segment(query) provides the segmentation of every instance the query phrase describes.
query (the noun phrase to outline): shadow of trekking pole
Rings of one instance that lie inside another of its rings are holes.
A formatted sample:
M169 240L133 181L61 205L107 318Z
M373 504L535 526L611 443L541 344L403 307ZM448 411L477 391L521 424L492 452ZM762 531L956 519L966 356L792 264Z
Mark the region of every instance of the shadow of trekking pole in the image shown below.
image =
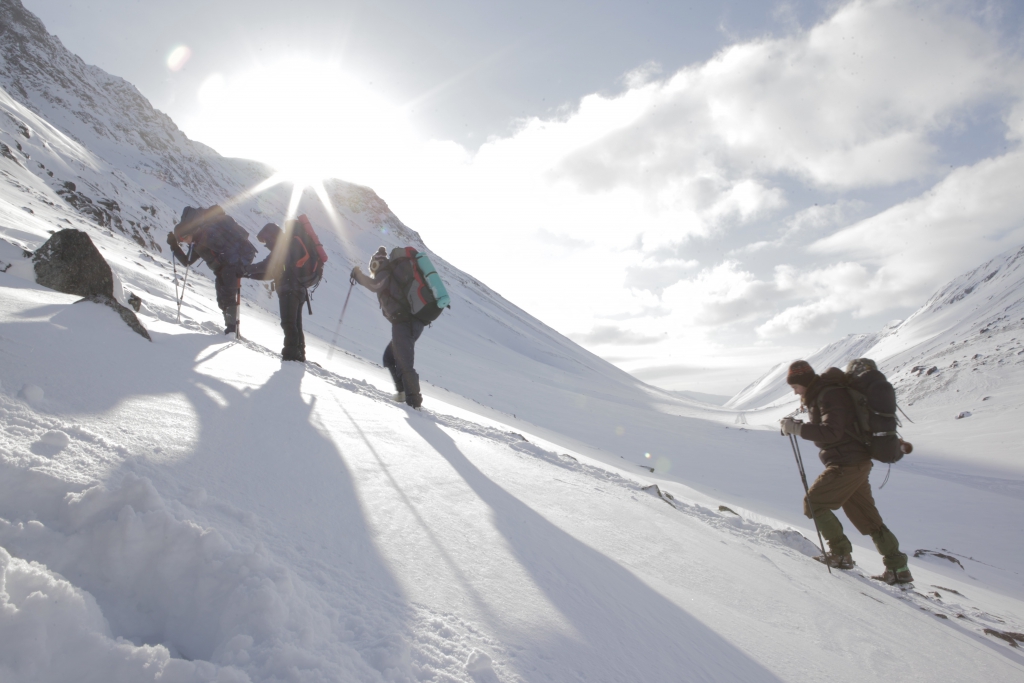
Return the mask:
M793 434L788 434L798 468L800 476L805 492L807 502L819 541L819 546L822 552L822 557L830 575L831 573L831 567L827 564L828 556L825 550L822 536L818 526L814 507L809 495L809 488L802 459L799 448L797 436Z

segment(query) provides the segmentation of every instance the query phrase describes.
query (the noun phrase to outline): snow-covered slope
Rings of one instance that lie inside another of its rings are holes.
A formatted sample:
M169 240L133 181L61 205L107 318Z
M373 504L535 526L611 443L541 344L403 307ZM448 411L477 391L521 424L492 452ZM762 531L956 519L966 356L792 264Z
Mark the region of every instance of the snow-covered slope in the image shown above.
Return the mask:
M791 359L777 364L766 373L725 402L724 407L740 410L758 408L775 403L781 399L786 400L792 397L792 392L786 383L786 376ZM868 353L883 339L893 332L903 322L897 320L889 323L878 333L851 334L843 339L824 346L806 359L817 370L839 365L844 367L848 360L861 357Z
M695 680L700 681L935 680L959 671L969 680L1018 681L1024 668L1010 643L1024 625L1024 603L990 587L983 565L964 560L968 575L942 558L914 560L917 591L894 590L853 572L831 576L809 558L815 546L785 526L739 508L742 518L689 488L609 466L438 400L427 414L407 410L361 379L362 361L346 356L336 373L279 361L264 348L151 320L152 344L133 333L108 309L11 278L0 282L0 352L14 363L0 368L0 678L6 681L567 681ZM703 431L724 449L777 440L770 432L725 431L706 422ZM749 447L741 459L748 468L765 456ZM860 558L869 571L879 565L865 551ZM796 498L797 485L777 495Z
M818 371L830 366L842 366L855 357L872 357L895 385L899 402L915 421L904 425L908 439L922 433L931 453L956 460L968 454L975 465L985 465L1024 477L1024 449L1020 448L1019 424L1024 397L1024 247L1004 253L958 277L936 292L922 307L902 323L889 325L878 334L852 335L815 353L808 359ZM748 421L765 423L792 409L798 402L785 382L786 360L731 400L725 406L746 411Z
M962 670L981 680L1018 680L1024 669L1012 643L1024 627L1021 549L1014 542L1024 497L1013 476L981 470L953 451L943 468L926 459L901 471L877 497L888 522L915 557L916 592L893 591L862 577L882 567L872 548L855 536L860 571L830 576L814 561L791 452L772 427L732 426L747 415L648 387L578 347L437 256L454 304L416 345L428 411L416 414L388 401L388 374L376 363L389 334L372 296L355 290L335 350L329 346L348 286L346 274L378 246L423 243L371 190L338 181L327 183L328 208L310 191L300 200L329 248L328 273L306 322L309 355L324 368L280 362L276 302L260 284L246 283L242 343L221 335L208 270L191 274L180 325L175 322L175 275L161 243L183 204L222 203L250 232L285 214L290 187L247 193L269 174L260 164L224 158L188 139L124 82L81 63L13 0L0 0L0 403L0 681L618 681L933 680ZM152 344L131 332L108 309L36 286L24 249L33 250L53 231L69 225L89 232L127 289L144 299L140 317L153 336Z

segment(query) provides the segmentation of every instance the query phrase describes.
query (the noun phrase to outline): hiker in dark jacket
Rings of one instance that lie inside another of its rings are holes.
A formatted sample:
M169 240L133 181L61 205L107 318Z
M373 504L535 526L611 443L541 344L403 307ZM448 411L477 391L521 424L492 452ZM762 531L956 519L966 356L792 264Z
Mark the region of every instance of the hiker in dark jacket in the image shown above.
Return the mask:
M829 544L829 553L821 560L834 568L853 569L852 546L833 510L842 508L851 522L861 534L870 536L883 559L887 571L875 578L891 584L912 582L913 578L907 565L908 556L900 551L898 539L884 524L873 499L869 479L872 462L867 446L858 438L856 411L851 397L845 388L845 375L839 368L830 368L819 377L807 361L799 360L790 365L787 380L809 413L809 422L805 423L790 417L782 419L782 431L814 442L820 450L819 456L826 470L816 479L804 501L804 515L815 520L818 529Z
M166 239L173 255L184 266L190 266L201 258L215 274L215 288L218 306L222 310L225 323L225 334L236 332L240 283L243 265L251 262L256 250L248 241L244 230L217 205L207 209L185 207L180 221ZM193 244L191 259L183 251L180 244Z
M373 277L366 276L357 265L351 272L352 279L376 294L383 314L392 325L392 339L383 353L383 364L390 372L396 388L396 393L392 398L397 402L404 402L418 410L422 404L419 377L414 368L414 346L426 325L413 317L403 292L391 274L391 268L386 249L382 246L371 258L369 268Z
M258 280L273 280L279 301L281 324L284 334L284 345L282 349L282 359L286 361L305 361L305 346L302 325L303 307L308 298L307 289L299 284L296 263L306 255L306 250L295 235L286 243L281 238L283 231L279 226L273 223L267 223L260 231L257 236L258 241L265 245L271 252L264 260L245 268L243 276Z

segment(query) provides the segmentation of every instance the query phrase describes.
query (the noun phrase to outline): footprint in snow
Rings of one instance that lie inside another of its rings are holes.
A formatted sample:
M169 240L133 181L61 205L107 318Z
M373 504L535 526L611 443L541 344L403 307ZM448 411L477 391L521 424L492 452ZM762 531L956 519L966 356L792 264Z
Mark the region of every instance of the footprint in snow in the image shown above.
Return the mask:
M52 457L61 451L70 444L70 437L65 432L57 430L51 430L44 433L42 437L31 445L30 449L34 454Z

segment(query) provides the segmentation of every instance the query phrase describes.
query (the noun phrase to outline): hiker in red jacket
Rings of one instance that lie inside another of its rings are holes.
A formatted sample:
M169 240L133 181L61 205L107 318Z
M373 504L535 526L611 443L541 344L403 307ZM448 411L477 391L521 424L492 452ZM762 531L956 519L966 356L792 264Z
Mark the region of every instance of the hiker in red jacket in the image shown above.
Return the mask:
M273 280L273 287L278 296L280 309L281 324L284 334L284 345L282 349L282 359L286 361L305 361L305 346L302 325L303 307L308 298L307 289L299 283L297 264L307 253L297 236L293 235L286 245L280 238L283 234L282 228L273 223L268 223L258 232L257 239L272 252L262 261L247 267L243 273L245 277L258 280Z

